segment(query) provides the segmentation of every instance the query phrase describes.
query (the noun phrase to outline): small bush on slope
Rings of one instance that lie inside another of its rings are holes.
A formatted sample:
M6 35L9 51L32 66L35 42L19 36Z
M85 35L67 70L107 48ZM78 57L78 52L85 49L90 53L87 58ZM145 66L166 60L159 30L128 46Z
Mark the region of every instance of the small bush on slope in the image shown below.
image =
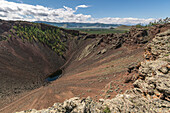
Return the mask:
M111 113L110 109L108 108L110 107L106 107L103 111L105 113Z

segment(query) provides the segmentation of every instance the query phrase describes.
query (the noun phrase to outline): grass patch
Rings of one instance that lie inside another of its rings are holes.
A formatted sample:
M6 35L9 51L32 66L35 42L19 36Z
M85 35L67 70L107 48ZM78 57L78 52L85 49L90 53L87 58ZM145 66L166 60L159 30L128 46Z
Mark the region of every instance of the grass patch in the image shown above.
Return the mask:
M84 32L90 34L106 34L119 33L124 33L128 30L114 29L96 29L98 28L94 29L88 29L78 28L74 28L74 30L78 30L82 32Z

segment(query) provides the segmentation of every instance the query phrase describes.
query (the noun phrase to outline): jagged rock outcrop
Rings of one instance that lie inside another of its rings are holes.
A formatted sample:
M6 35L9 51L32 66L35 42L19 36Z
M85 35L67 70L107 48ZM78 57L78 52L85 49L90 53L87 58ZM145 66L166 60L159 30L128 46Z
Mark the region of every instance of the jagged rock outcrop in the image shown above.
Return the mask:
M148 59L152 59L161 58L165 56L169 56L170 52L170 45L169 47L170 43L169 44L170 40L170 30L166 31L157 35L156 36L151 43L147 46L146 51L145 58Z
M47 109L39 110L38 111L33 109L33 110L22 111L21 113L29 113L27 112L34 113L69 113L114 113L121 112L125 113L130 112L144 112L155 113L159 112L164 113L169 113L170 111L170 72L169 74L170 66L170 48L169 44L170 34L170 30L167 31L159 34L158 34L146 48L147 53L149 52L152 58L153 57L155 58L151 60L147 60L150 59L147 55L145 55L146 61L142 62L140 67L139 68L139 77L134 83L134 89L128 90L123 94L118 94L115 98L111 99L101 99L97 102L93 101L90 97L84 98L86 99L81 99L77 97L67 100L62 103L56 103L51 107Z

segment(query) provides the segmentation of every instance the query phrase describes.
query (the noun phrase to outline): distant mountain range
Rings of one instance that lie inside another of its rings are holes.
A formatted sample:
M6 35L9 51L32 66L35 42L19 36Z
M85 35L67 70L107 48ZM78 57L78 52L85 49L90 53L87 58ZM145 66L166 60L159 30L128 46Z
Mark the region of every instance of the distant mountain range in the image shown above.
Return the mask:
M122 25L120 24L110 24L96 23L82 23L68 22L59 23L53 22L48 22L40 21L36 21L36 23L43 23L55 26L66 28L114 28L120 26Z

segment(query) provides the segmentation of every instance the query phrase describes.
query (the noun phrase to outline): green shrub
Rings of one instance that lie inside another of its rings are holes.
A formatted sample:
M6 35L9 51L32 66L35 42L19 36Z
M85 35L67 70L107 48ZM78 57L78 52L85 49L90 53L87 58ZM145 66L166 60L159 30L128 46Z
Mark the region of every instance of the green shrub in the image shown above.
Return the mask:
M8 36L10 39L12 37L10 33Z
M14 29L17 30L17 26L13 26Z
M102 111L105 113L111 113L111 112L108 106Z
M134 27L139 28L144 28L145 26L141 24L138 24Z

